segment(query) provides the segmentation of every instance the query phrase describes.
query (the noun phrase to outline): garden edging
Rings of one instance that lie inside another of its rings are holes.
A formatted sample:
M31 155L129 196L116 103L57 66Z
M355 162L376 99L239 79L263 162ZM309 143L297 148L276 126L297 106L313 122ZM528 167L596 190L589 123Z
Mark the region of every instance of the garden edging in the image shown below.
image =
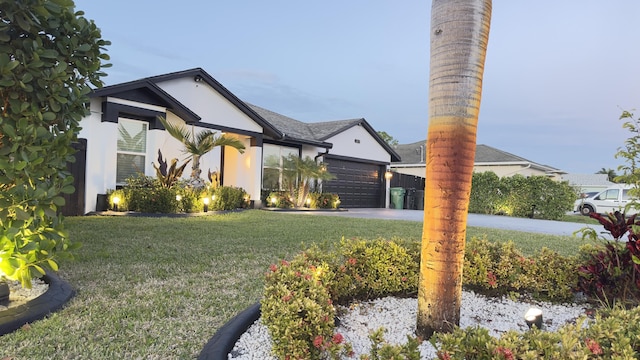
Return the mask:
M60 309L75 295L75 291L70 284L60 278L53 273L47 272L41 279L49 285L48 290L44 293L36 298L31 300L24 304L0 312L0 336L15 331L24 325L44 318L51 313Z
M259 301L237 315L220 328L210 340L206 344L198 357L198 360L227 360L229 354L233 349L238 340L247 330L253 323L259 319L261 314Z

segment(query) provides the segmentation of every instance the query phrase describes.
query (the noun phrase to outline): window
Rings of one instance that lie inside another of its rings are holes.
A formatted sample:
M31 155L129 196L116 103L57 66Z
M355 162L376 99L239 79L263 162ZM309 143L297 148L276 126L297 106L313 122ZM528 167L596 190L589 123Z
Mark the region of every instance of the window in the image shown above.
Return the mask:
M126 119L119 119L118 127L117 156L116 184L120 185L124 184L127 178L138 173L145 173L146 144L147 138L148 123L144 122Z
M611 189L607 190L602 198L604 200L618 200L618 198L619 190L615 189Z
M299 153L299 149L269 144L263 144L263 175L262 188L269 190L284 190L288 188L290 179L295 179L295 171L287 158L292 155L298 157Z

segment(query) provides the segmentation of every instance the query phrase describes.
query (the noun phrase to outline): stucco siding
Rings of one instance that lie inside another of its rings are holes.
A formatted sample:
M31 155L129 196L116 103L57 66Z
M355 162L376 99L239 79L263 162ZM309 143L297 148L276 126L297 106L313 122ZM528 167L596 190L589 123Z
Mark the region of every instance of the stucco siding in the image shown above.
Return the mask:
M200 122L243 130L261 133L263 132L263 128L246 115L219 93L204 82L196 82L191 78L183 78L159 83L157 85L202 118Z
M370 160L389 163L391 160L391 156L371 135L368 131L361 126L355 126L351 128L325 140L333 144L333 148L329 152L330 154L350 157Z

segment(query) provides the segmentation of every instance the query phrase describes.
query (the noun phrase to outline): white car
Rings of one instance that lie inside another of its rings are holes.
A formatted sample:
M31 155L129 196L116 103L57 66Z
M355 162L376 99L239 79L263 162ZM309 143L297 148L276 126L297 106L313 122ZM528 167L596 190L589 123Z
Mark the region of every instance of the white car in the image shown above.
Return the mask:
M593 212L602 214L616 211L616 210L624 212L625 208L631 201L628 191L634 187L632 185L622 184L618 184L593 195L576 200L574 204L574 212L579 212L584 215L588 215ZM635 207L631 207L626 211L626 215L630 215L640 212Z

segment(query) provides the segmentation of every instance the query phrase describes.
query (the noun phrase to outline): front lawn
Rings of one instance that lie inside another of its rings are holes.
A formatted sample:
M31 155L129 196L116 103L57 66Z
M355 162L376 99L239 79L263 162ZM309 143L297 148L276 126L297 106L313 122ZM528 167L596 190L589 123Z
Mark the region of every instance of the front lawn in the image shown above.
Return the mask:
M262 292L263 276L269 265L282 258L289 258L314 242L339 241L341 237L386 238L396 237L418 241L421 235L421 223L409 221L358 219L343 217L281 214L266 211L250 210L242 212L187 218L93 217L73 217L65 220L72 239L83 243L75 261L62 261L60 275L79 291L65 309L2 338L0 358L33 359L194 359L217 329L239 312L259 300ZM530 254L545 246L565 255L575 254L582 241L571 237L521 233L512 231L470 228L467 236L484 236L493 241L513 240L524 253Z

